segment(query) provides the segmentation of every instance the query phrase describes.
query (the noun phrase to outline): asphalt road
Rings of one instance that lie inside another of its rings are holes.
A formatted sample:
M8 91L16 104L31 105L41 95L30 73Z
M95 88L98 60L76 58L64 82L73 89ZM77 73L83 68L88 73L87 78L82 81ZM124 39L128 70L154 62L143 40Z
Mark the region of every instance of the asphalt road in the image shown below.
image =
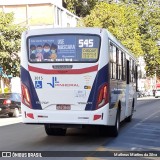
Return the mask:
M105 137L99 136L95 128L87 128L83 130L79 129L69 129L66 136L62 137L52 136L47 136L44 130L44 127L40 125L28 125L21 123L21 116L17 119L13 119L15 124L9 125L0 125L0 151L93 151L92 155L96 151L156 151L160 152L160 99L150 98L144 98L138 100L137 108L131 123L122 123L121 126L119 136L116 138ZM63 157L59 158L53 157L55 158L42 158L45 159L83 159L87 160L112 159L125 159L121 157L116 158L110 157L104 158L77 157L69 158L71 157L65 158ZM11 120L11 118L4 117L0 119L0 124L2 123L2 119ZM147 159L159 159L154 157L148 157ZM136 157L135 159L140 159Z

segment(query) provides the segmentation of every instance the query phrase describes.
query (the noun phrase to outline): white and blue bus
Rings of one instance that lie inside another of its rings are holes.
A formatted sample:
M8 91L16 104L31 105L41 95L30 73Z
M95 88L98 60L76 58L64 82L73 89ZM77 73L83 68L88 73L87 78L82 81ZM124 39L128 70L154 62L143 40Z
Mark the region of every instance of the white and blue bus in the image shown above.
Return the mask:
M67 128L76 127L84 127L90 125L98 126L104 134L108 132L113 136L118 136L120 122L124 120L131 121L133 113L135 109L137 100L136 89L137 91L137 74L136 59L110 32L105 29L95 28L54 28L50 29L45 29L29 30L22 33L21 52L21 72L22 94L22 112L23 122L27 124L40 124L44 125L47 135L66 135Z

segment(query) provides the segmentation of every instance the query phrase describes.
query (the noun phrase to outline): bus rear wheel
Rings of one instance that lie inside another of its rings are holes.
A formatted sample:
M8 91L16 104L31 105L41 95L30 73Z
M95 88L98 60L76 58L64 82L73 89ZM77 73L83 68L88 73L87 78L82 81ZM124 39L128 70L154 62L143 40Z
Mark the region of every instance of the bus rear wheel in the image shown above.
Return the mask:
M50 136L65 136L67 129L59 128L52 128L51 125L47 124L43 127L45 127L46 134Z
M110 126L109 129L109 136L113 137L117 137L119 133L120 123L120 111L118 110L116 118L116 121L114 126Z

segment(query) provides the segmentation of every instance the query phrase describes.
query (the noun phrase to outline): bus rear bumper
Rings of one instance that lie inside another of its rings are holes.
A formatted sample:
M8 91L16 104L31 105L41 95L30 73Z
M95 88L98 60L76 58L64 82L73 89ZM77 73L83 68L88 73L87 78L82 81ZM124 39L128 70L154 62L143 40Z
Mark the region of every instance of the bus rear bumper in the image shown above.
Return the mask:
M22 113L23 123L34 124L70 124L77 125L75 124L95 125L110 125L108 124L109 110L109 106L108 104L103 107L97 110L91 111L70 111L66 110L56 111L36 110L31 109L27 107L23 106Z

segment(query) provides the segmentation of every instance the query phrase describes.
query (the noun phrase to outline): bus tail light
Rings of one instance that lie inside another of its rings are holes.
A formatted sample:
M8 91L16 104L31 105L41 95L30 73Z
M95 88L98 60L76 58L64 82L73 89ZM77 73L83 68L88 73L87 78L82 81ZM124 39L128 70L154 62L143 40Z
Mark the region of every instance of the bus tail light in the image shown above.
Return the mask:
M22 92L22 103L30 108L31 108L31 104L30 95L27 87L23 84L21 84Z
M108 103L108 95L109 97L108 85L107 84L103 84L105 85L101 86L98 93L99 93L98 96L96 109L98 109L102 107Z

